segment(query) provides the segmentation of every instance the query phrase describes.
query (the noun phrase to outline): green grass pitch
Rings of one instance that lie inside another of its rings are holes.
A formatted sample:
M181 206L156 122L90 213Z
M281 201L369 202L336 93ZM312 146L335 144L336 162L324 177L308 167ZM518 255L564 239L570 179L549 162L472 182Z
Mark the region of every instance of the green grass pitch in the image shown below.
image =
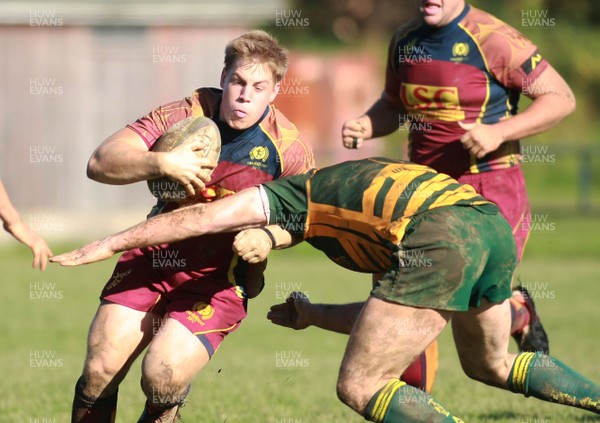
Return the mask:
M249 316L238 331L228 337L209 364L196 379L182 413L184 422L255 423L321 423L365 421L338 401L335 394L335 380L347 337L312 328L296 331L274 326L264 317L270 305L284 300L290 290L302 290L315 302L345 302L365 299L369 290L369 276L344 271L305 245L294 250L277 252L271 256L265 291L249 305ZM31 270L29 251L15 243L8 243L0 251L3 291L1 299L3 341L0 345L0 422L68 422L74 384L80 373L85 351L85 336L98 303L97 297L116 260L77 268L60 268L53 265L44 273ZM546 233L532 233L524 261L517 273L523 283L535 292L538 308L550 337L552 354L595 381L600 383L600 367L598 363L600 309L597 304L600 297L599 270L600 242L596 234L600 233L600 220L581 218L555 221ZM433 395L451 411L468 422L600 422L600 417L577 409L545 403L478 384L462 374L448 328L440 337L440 367ZM142 409L144 398L139 386L139 359L121 386L117 422L135 422ZM58 254L75 245L53 247Z

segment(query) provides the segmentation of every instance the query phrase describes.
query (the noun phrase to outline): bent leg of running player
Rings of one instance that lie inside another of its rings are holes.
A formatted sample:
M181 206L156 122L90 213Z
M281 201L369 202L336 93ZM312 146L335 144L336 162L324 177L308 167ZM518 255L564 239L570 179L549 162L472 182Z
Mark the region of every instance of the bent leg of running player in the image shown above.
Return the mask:
M403 239L396 254L399 262L393 261L392 268L373 289L371 295L379 300L370 299L354 329L351 338L354 345L349 344L340 375L342 386L341 399L367 419L375 422L420 421L459 421L426 393L405 384L392 375L389 362L397 358L402 370L437 337L451 316L479 305L482 298L490 298L501 302L510 296L510 281L515 263L515 249L509 226L501 215L467 207L443 207L426 212L414 219L412 229ZM425 258L423 264L402 261L400 257L417 256Z
M447 324L453 312L412 307L390 302L374 297L370 297L352 331L340 370L337 387L339 399L368 420L382 422L386 416L396 419L387 421L428 421L440 415L446 411L426 393L399 380L398 375L403 373L416 357L432 343Z
M192 381L196 375L207 363L217 349L224 337L238 328L241 322L246 316L246 300L240 287L230 287L226 289L215 285L211 289L209 281L198 281L208 286L202 295L195 295L177 290L171 292L175 297L169 305L166 317L160 329L150 344L142 365L142 388L147 398L145 409L139 421L144 422L162 421L167 422L177 421L179 408L184 402Z
M431 393L437 373L438 365L438 345L437 340L434 340L407 368L400 377L401 381L405 382L409 385L416 387L428 393ZM372 274L372 281L373 287L384 275L383 273Z
M139 311L117 304L105 303L100 305L92 322L88 335L87 352L82 374L76 384L72 410L72 422L112 422L115 418L117 402L118 386L127 373L132 363L149 342L152 336L154 322L159 321L159 316L152 313Z
M463 370L469 377L487 384L546 401L572 406L600 414L600 386L589 380L555 358L538 352L522 352L516 355L508 353L509 341L508 329L510 325L510 307L507 300L500 304L484 303L479 307L464 313L455 313L452 324L455 342Z
M524 177L520 166L513 167L492 172L483 172L479 174L471 174L460 176L459 182L472 185L476 191L498 205L502 214L510 225L517 249L517 255L520 262L528 239L531 218L530 213L530 206L526 190ZM548 338L536 310L533 300L525 288L518 286L513 286L513 294L510 299L511 321L510 333L517 343L521 351L536 351L549 352Z
M155 331L159 327L164 310L161 298L162 276L152 267L143 250L135 249L122 254L101 294L102 302L89 330L87 354L82 375L76 385L72 416L72 422L105 422L114 421L117 399L117 388L127 373L132 363L150 341Z

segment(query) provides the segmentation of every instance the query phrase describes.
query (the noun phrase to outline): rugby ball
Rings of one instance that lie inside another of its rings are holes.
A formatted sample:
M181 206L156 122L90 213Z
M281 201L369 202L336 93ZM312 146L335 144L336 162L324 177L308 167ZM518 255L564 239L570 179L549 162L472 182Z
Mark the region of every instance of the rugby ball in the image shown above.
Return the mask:
M199 142L203 144L203 148L195 152L199 157L208 158L218 161L221 149L221 143L220 134L217 125L209 118L202 116L192 116L178 122L168 129L153 145L151 151L158 152L168 152L179 146L195 142ZM183 186L177 182L165 177L159 178L147 181L148 187L153 196L161 200L179 202L190 202L195 199L190 197ZM208 177L212 174L212 169L207 168L201 170L199 177ZM194 197L201 198L200 193L197 192Z

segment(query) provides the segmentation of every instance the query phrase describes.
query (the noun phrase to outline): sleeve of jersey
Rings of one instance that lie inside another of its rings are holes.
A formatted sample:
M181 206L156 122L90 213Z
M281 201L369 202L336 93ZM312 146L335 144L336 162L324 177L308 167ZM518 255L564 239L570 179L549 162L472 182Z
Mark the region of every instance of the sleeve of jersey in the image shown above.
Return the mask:
M388 53L385 77L385 85L382 97L397 108L402 109L403 106L400 99L400 90L401 82L397 75L397 71L395 62L397 58L396 54L397 44L400 37L398 31L392 38L388 47Z
M534 44L518 31L501 21L495 20L493 29L479 34L481 38L480 45L491 73L503 86L521 91L526 90L547 67L548 63L541 55Z
M188 97L182 100L171 102L156 108L146 115L126 126L138 134L145 142L149 149L151 149L155 141L162 135L174 124L179 121L184 119L192 114L192 99Z

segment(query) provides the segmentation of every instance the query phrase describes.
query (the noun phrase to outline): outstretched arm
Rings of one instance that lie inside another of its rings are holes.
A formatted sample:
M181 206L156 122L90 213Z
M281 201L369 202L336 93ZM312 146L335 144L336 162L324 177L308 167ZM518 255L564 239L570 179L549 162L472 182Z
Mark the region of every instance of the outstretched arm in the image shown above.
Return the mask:
M3 223L4 229L20 242L29 247L33 254L33 268L39 267L41 271L45 270L48 260L52 253L45 240L24 224L19 214L12 204L1 180L0 181L0 219Z
M267 317L272 323L297 330L312 326L331 331L344 334L350 334L353 327L364 306L365 302L360 302L341 304L313 304L306 295L300 292L292 292L287 298L285 303L273 305L267 315ZM384 274L372 274L372 281L373 287Z
M307 296L300 292L294 292L290 294L285 303L273 305L267 315L267 317L272 323L297 330L303 329L310 326L313 326L343 334L350 334L352 328L364 305L364 302L360 302L344 304L315 304L311 303Z
M109 236L101 240L93 242L79 249L51 258L51 262L57 262L64 266L73 266L90 263L107 259L116 253L135 248L139 248L178 241L207 234L238 231L250 227L265 225L267 221L258 187L253 187L211 203L196 204L154 217L121 232Z

